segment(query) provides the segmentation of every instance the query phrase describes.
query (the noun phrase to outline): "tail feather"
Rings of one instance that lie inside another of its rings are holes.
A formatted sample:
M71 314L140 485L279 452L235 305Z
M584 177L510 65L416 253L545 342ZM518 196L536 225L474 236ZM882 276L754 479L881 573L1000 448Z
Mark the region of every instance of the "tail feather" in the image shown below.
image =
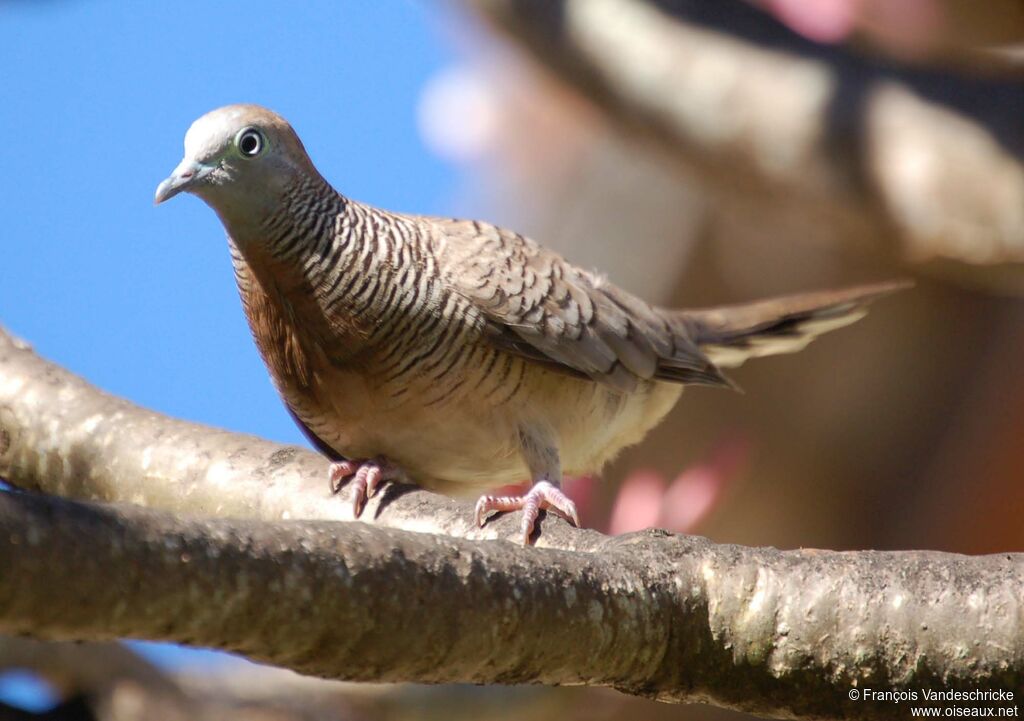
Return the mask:
M805 293L751 303L698 310L679 311L677 318L685 324L690 336L716 367L736 367L751 358L799 351L817 336L853 323L866 315L868 303L880 297L911 286L910 281L893 281L883 283L858 286L840 290Z

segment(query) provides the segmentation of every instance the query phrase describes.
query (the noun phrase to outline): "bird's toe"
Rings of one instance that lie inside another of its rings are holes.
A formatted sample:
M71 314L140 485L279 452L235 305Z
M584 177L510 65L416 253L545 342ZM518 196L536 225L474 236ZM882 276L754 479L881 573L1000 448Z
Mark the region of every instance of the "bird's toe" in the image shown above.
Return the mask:
M541 480L533 485L526 493L520 496L502 496L484 495L477 502L475 509L475 519L478 526L482 527L486 522L488 514L494 511L504 512L522 510L521 533L522 543L527 546L532 535L541 509L550 510L578 527L579 519L575 504L558 486L546 480Z
M352 486L352 507L354 517L359 518L368 499L373 497L382 483L386 481L403 481L406 477L403 471L385 458L379 457L359 461L347 460L333 463L329 471L329 482L332 493L338 493L345 484Z

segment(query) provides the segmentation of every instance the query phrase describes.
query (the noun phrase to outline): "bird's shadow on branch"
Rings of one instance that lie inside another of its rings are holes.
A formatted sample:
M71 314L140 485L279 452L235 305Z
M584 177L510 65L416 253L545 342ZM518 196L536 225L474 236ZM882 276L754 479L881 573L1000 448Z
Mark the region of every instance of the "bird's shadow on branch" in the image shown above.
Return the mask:
M415 484L390 482L380 492L380 500L374 513L373 519L377 520L389 504L408 494L422 489Z

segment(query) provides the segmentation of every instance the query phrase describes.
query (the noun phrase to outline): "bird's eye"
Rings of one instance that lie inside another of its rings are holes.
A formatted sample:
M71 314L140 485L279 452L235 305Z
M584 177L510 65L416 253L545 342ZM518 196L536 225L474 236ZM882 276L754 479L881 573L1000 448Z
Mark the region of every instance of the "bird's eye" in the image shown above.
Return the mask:
M260 154L264 146L264 138L258 129L248 128L241 131L237 137L236 144L243 157L252 158Z

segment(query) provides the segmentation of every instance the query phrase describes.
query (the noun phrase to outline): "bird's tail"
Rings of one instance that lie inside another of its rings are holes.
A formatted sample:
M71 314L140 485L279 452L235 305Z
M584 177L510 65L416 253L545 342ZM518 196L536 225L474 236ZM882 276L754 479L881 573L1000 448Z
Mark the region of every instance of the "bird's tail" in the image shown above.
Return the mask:
M846 289L798 294L751 303L697 310L679 311L674 317L685 326L689 335L716 367L736 367L750 358L799 351L819 335L855 322L866 314L866 306L875 299L912 285L910 281L893 281L852 287Z

